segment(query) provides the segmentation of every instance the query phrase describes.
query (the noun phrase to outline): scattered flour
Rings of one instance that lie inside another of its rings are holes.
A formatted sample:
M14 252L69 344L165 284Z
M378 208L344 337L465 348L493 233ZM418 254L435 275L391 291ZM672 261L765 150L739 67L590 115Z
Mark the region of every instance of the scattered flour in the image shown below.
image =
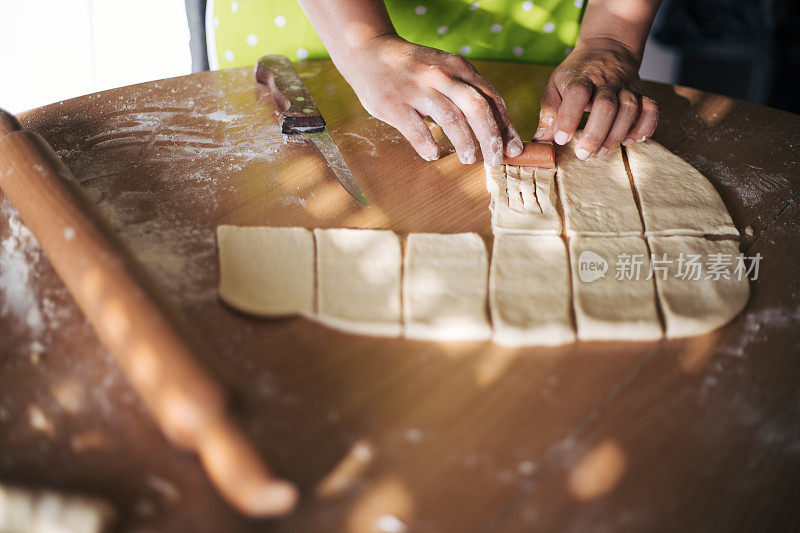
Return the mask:
M23 319L31 330L33 336L40 336L45 326L44 315L34 288L34 272L32 266L39 259L40 249L37 242L8 200L4 199L0 205L0 213L8 219L9 235L0 242L0 294L2 294L2 308L0 308L0 315L12 315Z

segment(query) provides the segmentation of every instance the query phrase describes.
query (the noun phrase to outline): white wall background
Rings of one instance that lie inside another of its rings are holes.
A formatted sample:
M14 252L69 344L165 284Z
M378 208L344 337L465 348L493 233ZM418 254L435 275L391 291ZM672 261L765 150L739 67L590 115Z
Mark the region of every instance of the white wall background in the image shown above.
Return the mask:
M64 99L114 87L185 74L191 72L188 25L183 0L0 0L0 107L15 113Z
M185 12L184 0L0 0L0 107L15 113L57 101L110 88L189 73L191 69L188 25ZM667 82L674 82L678 61L675 54L649 40L641 72L644 78Z

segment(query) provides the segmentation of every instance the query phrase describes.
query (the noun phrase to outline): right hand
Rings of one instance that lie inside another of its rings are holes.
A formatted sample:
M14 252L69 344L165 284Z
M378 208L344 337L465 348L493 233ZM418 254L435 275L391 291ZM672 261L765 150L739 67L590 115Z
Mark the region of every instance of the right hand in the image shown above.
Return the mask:
M502 164L503 155L514 157L522 152L523 146L519 135L511 122L503 100L494 88L463 57L405 41L394 33L374 37L352 53L335 58L336 66L354 90L365 109L373 116L398 129L411 144L420 156L428 161L438 159L439 149L429 129L422 119L427 115L439 124L453 145L460 161L466 165L476 162L478 145L486 163L495 166Z

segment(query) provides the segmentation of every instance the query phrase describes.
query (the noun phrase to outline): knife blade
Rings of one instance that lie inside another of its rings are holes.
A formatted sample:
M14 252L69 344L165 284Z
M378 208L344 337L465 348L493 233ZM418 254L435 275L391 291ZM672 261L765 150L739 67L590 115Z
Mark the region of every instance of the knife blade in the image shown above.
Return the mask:
M256 80L267 87L279 109L279 117L282 133L289 135L301 135L312 142L323 157L342 187L356 200L368 207L369 205L352 172L347 165L340 151L326 129L326 124L313 99L288 58L281 55L267 55L260 58L256 65Z

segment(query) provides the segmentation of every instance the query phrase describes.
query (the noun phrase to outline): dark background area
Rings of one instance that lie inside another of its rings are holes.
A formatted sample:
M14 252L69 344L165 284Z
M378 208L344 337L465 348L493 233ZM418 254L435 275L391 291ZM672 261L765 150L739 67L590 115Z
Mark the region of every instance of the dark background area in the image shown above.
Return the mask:
M653 36L660 43L674 48L680 55L680 65L676 83L800 113L800 0L666 0L662 6L658 24L654 27Z

